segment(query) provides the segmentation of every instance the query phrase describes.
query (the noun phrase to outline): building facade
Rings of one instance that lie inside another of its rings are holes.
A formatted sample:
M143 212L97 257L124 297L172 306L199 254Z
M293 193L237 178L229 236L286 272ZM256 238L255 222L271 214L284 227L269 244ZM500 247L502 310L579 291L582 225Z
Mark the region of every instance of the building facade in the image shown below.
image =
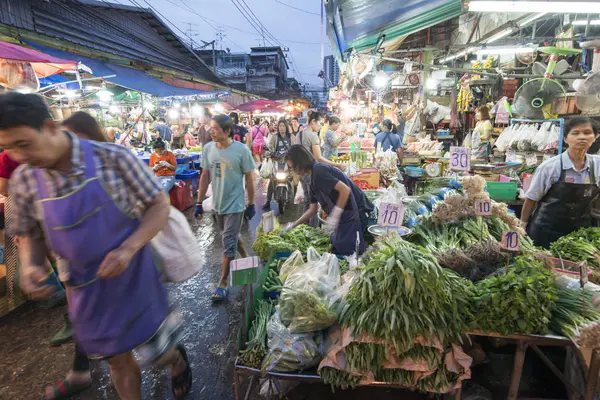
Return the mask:
M214 71L216 75L226 83L229 87L243 91L247 91L248 67L250 63L250 56L245 53L233 53L223 50L196 50L196 54Z
M288 65L282 49L278 47L255 47L251 48L250 59L250 63L247 68L248 72L247 89L248 92L271 97L277 97L287 90L288 85L287 76Z
M333 55L325 56L323 60L324 84L324 88L328 88L337 86L339 82L340 76L340 70L339 65L337 61Z

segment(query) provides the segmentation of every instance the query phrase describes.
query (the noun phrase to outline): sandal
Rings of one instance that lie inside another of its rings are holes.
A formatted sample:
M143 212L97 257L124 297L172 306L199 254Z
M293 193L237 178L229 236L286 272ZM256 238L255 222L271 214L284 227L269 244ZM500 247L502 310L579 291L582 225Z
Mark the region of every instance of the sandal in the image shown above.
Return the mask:
M188 359L187 354L183 345L177 345L177 349L186 363L186 368L182 374L171 377L172 392L176 400L177 399L182 399L189 394L191 390L193 381L192 377L192 373ZM185 392L178 396L176 393L176 389L182 389L185 388Z
M223 301L228 297L228 293L229 293L227 288L223 288L217 287L219 288L216 288L212 296L213 303L214 302L219 302Z
M53 396L54 397L50 398L45 394L42 396L42 400L53 400L68 399L73 395L78 393L86 389L91 386L91 379L86 382L78 383L74 383L64 378L59 380L52 386Z

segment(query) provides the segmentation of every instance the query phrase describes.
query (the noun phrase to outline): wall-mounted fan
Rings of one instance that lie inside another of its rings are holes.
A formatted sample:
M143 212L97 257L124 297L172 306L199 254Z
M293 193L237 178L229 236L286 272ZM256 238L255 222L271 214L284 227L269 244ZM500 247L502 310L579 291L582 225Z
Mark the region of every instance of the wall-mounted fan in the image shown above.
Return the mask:
M543 73L535 73L536 63L533 67L535 74L544 75L544 78L532 79L521 86L518 90L515 95L513 110L523 117L533 119L546 119L550 114L550 110L552 103L556 99L561 99L562 102L566 102L566 90L557 80L553 79L553 74L559 62L558 59L559 55L566 55L580 53L582 50L551 47L543 47L538 49L541 53L550 54L550 59ZM561 63L560 69L564 72L564 63Z
M582 48L594 48L594 58L592 64L592 73L584 80L577 85L576 104L578 109L582 111L583 114L600 114L600 40L594 40L581 43Z

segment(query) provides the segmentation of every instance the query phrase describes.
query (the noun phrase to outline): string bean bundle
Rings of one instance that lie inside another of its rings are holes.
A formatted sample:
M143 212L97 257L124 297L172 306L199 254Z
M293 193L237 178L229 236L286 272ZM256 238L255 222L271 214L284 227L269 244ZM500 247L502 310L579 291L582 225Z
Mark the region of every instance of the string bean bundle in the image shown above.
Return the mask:
M245 349L240 352L239 363L252 368L260 368L264 358L267 354L266 339L267 341L267 324L271 316L273 306L271 302L262 300L257 304L255 311L255 319L249 331L248 338Z
M344 390L357 387L360 383L363 378L359 376L355 376L350 373L344 371L329 367L324 367L320 369L319 374L323 382L330 385L333 391L335 391L335 388L340 388Z

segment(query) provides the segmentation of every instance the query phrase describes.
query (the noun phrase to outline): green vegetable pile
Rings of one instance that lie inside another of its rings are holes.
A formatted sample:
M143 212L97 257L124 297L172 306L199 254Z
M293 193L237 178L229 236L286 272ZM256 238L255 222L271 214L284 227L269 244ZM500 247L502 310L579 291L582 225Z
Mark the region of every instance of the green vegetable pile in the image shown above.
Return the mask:
M373 337L379 338L394 346L399 354L411 348L415 339L419 337L431 338L436 337L443 343L460 342L470 317L470 298L472 294L472 284L447 269L441 268L432 254L419 247L404 240L395 232L389 232L378 239L364 258L365 265L360 275L353 283L345 300L340 318L342 325L349 328L355 336L365 333Z
M504 273L500 273L496 276L478 282L475 287L475 296L473 300L473 313L475 317L472 324L472 329L503 334L521 333L526 334L547 334L550 320L557 296L552 273L544 267L542 262L531 257L520 256L515 259Z
M280 298L280 309L282 322L294 333L315 332L330 327L336 321L337 315L333 307L327 304L327 299L315 292L301 288L294 288L287 285L284 288Z
M551 325L551 330L556 333L563 335L571 339L581 347L588 348L595 348L600 342L600 311L595 308L592 302L592 299L595 293L587 289L583 290L579 289L576 290L568 288L565 281L561 276L556 279L557 292L558 296L552 316Z
M291 252L298 250L305 253L311 246L321 253L326 252L331 250L331 240L329 235L322 230L311 227L307 225L301 225L282 235L281 231L277 230L266 234L259 233L252 247L255 252L261 259L266 260L275 252Z
M600 284L600 228L583 228L566 236L561 237L549 246L554 257L574 262L581 262L586 261L588 265L593 271L592 276L590 280L595 283Z
M269 268L268 276L263 286L263 290L266 292L280 292L282 289L282 283L277 272L275 268Z
M319 374L322 381L330 385L333 392L337 388L344 390L357 387L363 379L361 376L356 376L344 371L329 367L324 367L320 369Z
M248 341L246 344L245 349L241 351L238 360L240 364L249 367L259 369L267 353L266 340L267 342L267 324L271 316L273 310L273 306L271 302L266 300L260 300L255 310L255 318L248 334Z

